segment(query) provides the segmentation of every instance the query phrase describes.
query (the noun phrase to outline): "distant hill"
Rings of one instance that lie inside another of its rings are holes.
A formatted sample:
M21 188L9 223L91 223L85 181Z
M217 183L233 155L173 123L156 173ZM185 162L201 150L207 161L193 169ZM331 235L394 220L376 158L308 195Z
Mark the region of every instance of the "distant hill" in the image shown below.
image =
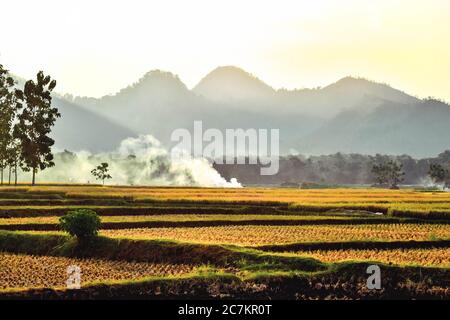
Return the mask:
M59 97L54 97L52 104L58 108L61 114L61 118L57 120L51 135L55 138L55 147L61 149L67 149L73 151L78 151L82 150L94 152L104 152L116 149L120 142L126 138L136 136L135 132L120 125L95 113Z
M261 102L267 99L272 99L275 94L275 90L271 87L252 75L239 68L232 66L226 66L224 67L218 67L202 79L193 90L197 94L216 102L227 103L255 102Z
M438 154L440 150L444 150L450 148L450 105L434 100L424 100L409 104L403 104L390 101L385 101L377 107L369 110L364 109L357 106L340 113L311 134L300 139L300 149L307 153L320 154L326 154L338 152L356 152L366 154L405 154L423 156Z
M297 90L290 91L286 90L278 91L279 100L276 102L290 110L294 109L299 112L305 112L312 115L320 116L324 118L331 118L343 111L357 107L361 109L373 108L382 104L386 101L391 102L408 104L413 103L417 103L419 100L387 85L377 83L361 78L346 77L336 82L323 88L313 90L309 89Z
M450 148L450 105L432 100L422 100L386 85L359 78L347 77L325 87L316 89L276 90L249 73L236 67L218 67L207 75L190 91L175 74L158 70L150 71L135 83L113 95L96 98L77 97L72 99L60 98L54 102L61 105L65 114L55 133L59 145L74 149L85 147L102 150L113 146L121 137L138 134L152 134L166 145L170 145L170 136L173 130L179 128L192 129L193 120L202 120L205 129L209 127L221 129L232 128L280 129L281 150L284 154L294 151L306 154L326 154L338 152L373 154L377 153L406 154L416 157L430 157ZM77 131L81 136L75 137Z
M98 114L113 121L117 122L134 131L145 134L151 134L165 142L169 141L171 132L176 128L183 127L194 122L195 116L202 113L202 106L206 103L188 89L180 80L179 78L171 73L157 70L147 73L137 82L113 95L109 96L105 96L99 99L89 98L75 98L74 103L81 105Z
M304 115L301 119L289 117L282 113L274 112L271 104L264 104L251 99L239 103L236 98L231 102L221 102L217 100L213 101L193 91L187 89L185 85L172 73L156 70L148 73L136 83L111 96L106 96L99 99L87 98L75 98L74 102L87 108L106 118L119 123L136 132L153 135L166 145L170 145L170 135L175 128L183 128L192 129L194 120L202 120L205 128L216 128L224 130L228 128L282 128L286 134L281 139L288 145L294 143L298 135L303 135L310 132L322 123L321 118ZM244 72L238 71L240 78Z

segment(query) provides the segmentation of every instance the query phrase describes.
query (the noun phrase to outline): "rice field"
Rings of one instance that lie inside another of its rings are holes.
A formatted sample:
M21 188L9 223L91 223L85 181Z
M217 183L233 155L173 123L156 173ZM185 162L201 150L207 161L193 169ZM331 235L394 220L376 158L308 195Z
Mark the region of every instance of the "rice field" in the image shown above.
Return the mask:
M406 268L413 266L430 267L448 271L450 266L450 193L411 190L355 189L348 188L311 190L264 188L221 189L207 188L107 187L80 185L48 185L33 187L0 187L0 229L11 231L0 231L0 299L3 290L39 288L65 288L67 277L67 266L74 264L82 268L82 284L138 281L150 277L172 279L195 273L202 264L217 270L230 270L235 275L252 275L278 273L271 268L287 263L290 268L280 267L283 272L299 272L304 275L313 270L336 270L334 266L344 262L374 262ZM59 218L69 211L82 208L94 210L99 214L103 226L98 233L104 239L99 248L90 248L87 258L78 258L86 253L79 249L66 249L77 242L59 229ZM280 258L287 259L315 258L313 266L300 260L275 260ZM270 259L263 263L260 259Z
M318 221L331 219L336 220L348 221L352 219L352 217L342 217L311 215L228 215L219 214L205 215L198 215L192 214L190 215L180 214L168 215L159 215L125 216L102 216L102 222L105 223L140 222L162 222L166 221L173 222L196 221L220 221L265 220L283 220L288 221L292 220L307 221L314 220ZM58 224L60 216L41 216L40 217L8 218L0 218L0 226L3 225L44 224Z
M450 268L450 248L433 248L419 249L394 249L382 250L378 249L356 250L352 249L338 250L319 250L299 251L295 252L295 255L305 257L309 257L317 259L324 262L366 261L373 261L397 265L415 265Z
M377 224L375 225L331 225L309 226L234 226L187 228L146 228L111 230L103 230L100 234L110 237L117 237L137 239L168 239L172 240L214 244L231 244L245 246L277 245L301 242L331 242L354 241L420 241L450 238L450 225L430 224L395 224L391 225Z
M0 253L0 289L15 288L42 288L65 287L68 278L67 269L70 266L78 266L81 270L81 284L104 281L136 280L142 278L154 276L175 276L189 273L193 271L196 267L188 265L176 265L145 263L91 259L79 259L60 257L21 255Z
M371 189L353 189L349 188L335 189L323 189L309 190L282 188L247 188L231 189L209 188L175 188L169 187L165 188L137 187L106 187L100 188L96 186L37 186L32 188L28 187L13 188L9 187L0 187L0 192L25 192L30 195L40 195L59 194L69 199L86 198L112 199L116 198L123 199L166 201L183 200L221 202L264 202L310 204L338 203L355 204L392 204L396 205L405 204L441 204L448 208L450 204L450 193L437 191L420 192L410 189L392 190L369 188Z
M0 191L7 199L40 198L63 199L74 200L78 199L105 200L109 199L146 203L178 203L235 205L239 204L264 205L268 204L279 205L287 205L294 209L302 210L323 211L329 210L350 209L388 212L393 215L425 217L433 215L448 219L450 212L450 192L429 191L421 192L410 189L395 190L375 189L353 189L349 188L308 190L281 188L252 188L230 189L203 188L139 187L104 187L81 185L52 185L50 186L39 186L31 188L23 186L18 188L0 187ZM0 196L0 210L14 209L18 205L2 205ZM26 201L18 204L21 208L28 207Z

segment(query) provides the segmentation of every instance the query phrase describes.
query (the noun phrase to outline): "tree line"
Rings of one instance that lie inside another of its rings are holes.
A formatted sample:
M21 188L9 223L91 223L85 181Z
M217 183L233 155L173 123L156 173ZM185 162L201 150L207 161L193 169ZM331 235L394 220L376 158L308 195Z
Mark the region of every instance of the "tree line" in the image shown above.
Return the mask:
M387 186L392 189L399 189L398 185L403 181L405 173L403 170L403 164L397 162L393 160L382 163L374 164L372 168L372 172L376 181L378 186ZM429 177L437 184L442 184L444 190L448 187L450 187L450 170L440 164L436 163L430 163L428 173Z
M57 108L53 107L51 94L56 86L56 81L45 75L42 71L38 72L35 80L27 80L22 89L17 88L17 85L10 73L0 63L0 184L4 185L6 178L5 172L8 176L8 184L12 184L12 178L14 178L14 184L17 185L18 168L26 172L31 172L32 179L30 184L35 185L38 171L54 166L53 157L51 148L55 142L49 135L57 119L61 116Z
M372 185L384 187L398 186L399 184L422 185L432 181L438 185L450 187L450 149L432 158L415 159L408 155L397 155L399 156L376 154L377 155L347 154L339 153L327 155L314 155L308 156L298 155L280 156L280 168L278 174L271 176L261 176L259 172L262 164L248 165L221 165L214 162L213 167L226 179L236 178L245 185L269 185L298 186L311 184L326 185Z

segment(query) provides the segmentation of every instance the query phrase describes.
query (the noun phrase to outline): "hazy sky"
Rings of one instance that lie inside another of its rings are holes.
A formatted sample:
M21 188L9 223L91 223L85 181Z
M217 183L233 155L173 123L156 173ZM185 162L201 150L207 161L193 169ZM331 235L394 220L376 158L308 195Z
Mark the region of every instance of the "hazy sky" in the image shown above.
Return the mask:
M258 0L179 0L150 1L134 0L40 0L0 0L2 28L8 27L8 32L2 31L0 46L0 62L19 76L30 78L41 68L58 80L57 91L79 95L98 96L112 93L134 82L150 69L163 69L177 74L191 88L212 69L221 65L236 65L252 73L274 87L296 88L321 86L333 82L346 75L362 76L389 84L421 97L432 95L450 101L450 0L313 0L274 0L270 1Z

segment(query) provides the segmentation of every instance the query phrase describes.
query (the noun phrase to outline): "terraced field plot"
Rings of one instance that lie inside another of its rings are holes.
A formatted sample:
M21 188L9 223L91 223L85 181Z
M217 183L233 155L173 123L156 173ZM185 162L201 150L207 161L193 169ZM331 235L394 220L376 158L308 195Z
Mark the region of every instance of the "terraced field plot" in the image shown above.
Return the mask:
M173 276L185 274L191 272L195 269L194 266L186 265L175 265L118 261L112 261L92 259L78 259L59 257L20 255L0 253L0 289L13 288L40 288L65 287L68 278L67 267L73 265L80 267L82 272L82 284L101 281L122 280L135 280L142 278L153 276Z
M343 225L305 226L237 226L215 227L185 228L160 228L156 229L146 228L114 230L105 230L100 233L106 236L142 239L171 239L181 241L222 244L232 244L248 246L273 245L301 242L331 242L354 241L375 241L414 240L418 241L422 240L445 239L450 238L450 225L430 224L396 224L390 225L378 224L376 225Z
M193 203L254 204L288 204L294 207L304 207L323 210L345 208L379 210L390 210L399 215L410 214L422 216L428 213L437 213L441 215L450 213L450 192L418 192L410 189L402 190L367 189L349 189L351 188L311 190L265 188L224 189L204 188L156 188L134 187L108 187L100 188L96 186L56 186L21 187L17 189L9 187L0 188L4 196L0 198L17 199L33 198L48 199L93 199L104 200L111 199L127 201L173 203L189 202Z
M264 220L282 220L286 221L295 220L300 221L323 220L333 219L331 220L351 221L353 217L341 217L310 215L227 215L218 214L216 215L197 215L193 214L189 215L177 214L179 215L159 215L125 216L102 216L102 223L140 222L168 221L171 222L194 221L221 221ZM59 223L59 217L55 216L45 216L43 217L9 218L0 218L0 225L25 224L55 224Z
M388 264L403 265L416 265L450 268L450 248L436 248L422 249L418 249L399 249L379 250L375 249L363 250L355 250L351 249L339 250L323 250L301 251L295 252L295 255L305 257L311 257L319 260L325 262L361 261L374 261Z

